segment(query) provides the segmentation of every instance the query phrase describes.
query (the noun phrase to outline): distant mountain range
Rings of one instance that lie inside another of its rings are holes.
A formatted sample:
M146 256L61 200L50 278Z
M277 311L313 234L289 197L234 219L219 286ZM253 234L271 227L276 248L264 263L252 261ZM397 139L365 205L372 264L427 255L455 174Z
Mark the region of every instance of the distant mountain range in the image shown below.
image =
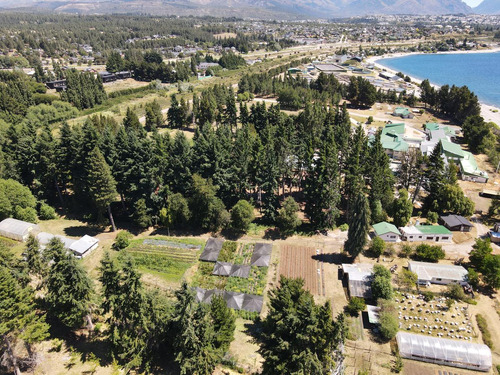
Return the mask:
M461 0L154 0L150 1L146 0L22 0L18 1L8 0L0 0L0 7L9 8L26 6L26 10L51 11L69 13L94 14L105 13L135 13L163 15L194 15L201 16L205 15L250 18L332 18L380 14L466 14L474 12L471 8ZM490 8L499 7L500 0L485 0L485 3L491 3ZM483 3L478 8L484 7L488 9L488 5Z
M483 2L473 9L474 13L483 14L500 14L500 0L484 0Z

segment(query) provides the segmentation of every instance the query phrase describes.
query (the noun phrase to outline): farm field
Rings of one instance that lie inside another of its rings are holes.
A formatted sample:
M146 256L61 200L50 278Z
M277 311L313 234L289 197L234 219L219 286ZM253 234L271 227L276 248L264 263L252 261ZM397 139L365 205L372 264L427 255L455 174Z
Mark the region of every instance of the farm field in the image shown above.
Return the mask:
M279 274L287 277L300 278L305 279L305 288L310 291L314 295L324 295L324 282L322 276L322 271L318 272L321 266L319 261L314 259L317 254L316 249L311 247L301 247L297 246L283 245L281 248L281 256L279 270Z
M138 239L131 241L131 244L125 250L128 254L132 256L141 271L152 274L172 283L179 283L182 279L186 270L195 264L204 246L204 241L192 239L182 239L163 237L153 237L146 239Z

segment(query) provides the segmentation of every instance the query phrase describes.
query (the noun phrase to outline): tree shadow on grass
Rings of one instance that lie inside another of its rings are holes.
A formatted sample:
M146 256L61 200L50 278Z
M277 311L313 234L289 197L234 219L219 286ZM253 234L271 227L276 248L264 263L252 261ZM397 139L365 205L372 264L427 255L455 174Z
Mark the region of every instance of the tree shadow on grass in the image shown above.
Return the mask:
M343 263L352 263L352 258L342 253L326 253L322 254L313 255L311 259L317 260L321 262L332 264L336 264L339 265Z
M105 231L102 227L81 225L82 226L71 226L64 229L64 233L68 236L73 237L81 237L85 235L94 236L95 236L101 233L106 232Z

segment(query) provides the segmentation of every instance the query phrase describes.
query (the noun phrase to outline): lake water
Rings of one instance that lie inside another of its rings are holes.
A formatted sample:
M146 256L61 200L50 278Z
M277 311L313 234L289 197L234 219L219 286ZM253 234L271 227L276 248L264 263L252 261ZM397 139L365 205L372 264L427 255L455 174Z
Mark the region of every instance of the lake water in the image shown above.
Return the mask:
M445 84L461 86L466 85L476 94L481 102L493 106L500 107L500 52L492 53L443 54L425 54L413 55L402 57L382 59L376 62L396 71L400 71L421 80L428 79L431 83L439 85L445 85Z

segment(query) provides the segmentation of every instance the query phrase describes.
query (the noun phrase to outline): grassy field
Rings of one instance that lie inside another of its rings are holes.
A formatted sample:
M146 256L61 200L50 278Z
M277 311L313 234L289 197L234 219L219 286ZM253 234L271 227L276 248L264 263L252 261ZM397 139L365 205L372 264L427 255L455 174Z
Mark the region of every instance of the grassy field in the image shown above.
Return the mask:
M170 283L179 283L182 279L186 270L195 264L204 247L204 241L193 239L183 239L164 237L152 237L146 240L142 239L133 240L129 246L124 250L133 257L137 265L142 272L149 273Z

